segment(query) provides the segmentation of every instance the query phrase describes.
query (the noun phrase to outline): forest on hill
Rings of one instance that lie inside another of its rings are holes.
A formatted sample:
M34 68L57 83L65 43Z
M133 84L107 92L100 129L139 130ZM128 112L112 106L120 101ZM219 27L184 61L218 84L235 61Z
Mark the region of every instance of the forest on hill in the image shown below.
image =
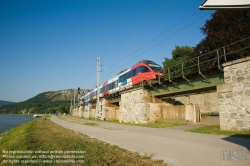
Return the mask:
M4 105L12 104L16 102L7 101L1 100L0 101L0 107Z
M7 105L2 105L0 108L0 114L37 114L52 113L56 113L56 112L60 106L65 108L65 109L69 111L71 102L74 98L74 94L75 92L76 101L78 101L79 97L88 91L80 89L79 94L77 91L76 94L74 89L67 89L69 90L65 90L53 91L41 93L23 102L16 103Z

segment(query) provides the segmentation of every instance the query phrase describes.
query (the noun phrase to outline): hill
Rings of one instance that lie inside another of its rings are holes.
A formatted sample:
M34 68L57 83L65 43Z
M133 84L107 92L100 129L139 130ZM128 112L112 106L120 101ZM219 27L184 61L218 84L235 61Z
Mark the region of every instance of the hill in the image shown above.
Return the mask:
M0 107L4 105L6 105L16 103L14 102L7 101L1 100L0 100Z
M74 93L75 93L74 89L69 89L67 90L63 90L46 92L38 94L38 95L23 102L16 103L9 105L4 105L0 107L0 114L36 114L51 113L55 113L57 109L60 105L64 105L69 111L71 101L74 97ZM87 92L87 90L82 90L81 88L79 96L76 92L76 102L78 96L79 98L82 94Z

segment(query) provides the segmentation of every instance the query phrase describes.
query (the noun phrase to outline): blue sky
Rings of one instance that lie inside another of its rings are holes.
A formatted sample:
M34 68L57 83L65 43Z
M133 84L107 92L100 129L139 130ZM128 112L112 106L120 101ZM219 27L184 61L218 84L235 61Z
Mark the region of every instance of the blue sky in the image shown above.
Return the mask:
M147 59L152 60L161 65L165 58L171 58L171 53L175 46L182 46L186 45L194 47L204 37L200 30L207 19L210 19L212 11L200 11L198 7L204 0L181 1L173 0L0 0L0 73L0 100L5 100L18 102L26 100L40 93L48 91L54 91L80 87L86 89L93 89L96 85L96 59L100 56L102 65L101 82L104 82L114 76L120 71L130 67L142 59Z

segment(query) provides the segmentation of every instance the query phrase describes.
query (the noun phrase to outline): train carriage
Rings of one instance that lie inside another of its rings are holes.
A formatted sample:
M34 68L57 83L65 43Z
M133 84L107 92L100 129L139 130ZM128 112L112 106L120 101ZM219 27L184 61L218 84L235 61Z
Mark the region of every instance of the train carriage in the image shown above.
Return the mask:
M100 85L99 90L100 88L100 97L104 97L108 95L111 95L124 90L131 88L135 85L149 81L149 80L156 81L159 77L163 77L164 76L162 67L154 62L149 60L142 60L137 63L137 64L133 66L129 69L124 70L120 72L113 78ZM97 94L97 86L96 88L92 90L84 96L80 98L82 99L80 100L87 101L91 101L96 100Z

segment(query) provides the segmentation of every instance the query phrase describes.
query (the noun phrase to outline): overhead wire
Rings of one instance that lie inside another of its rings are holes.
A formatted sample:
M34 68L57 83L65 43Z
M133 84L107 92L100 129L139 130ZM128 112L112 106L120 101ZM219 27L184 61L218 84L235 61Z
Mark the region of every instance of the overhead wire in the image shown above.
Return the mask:
M83 85L89 76L96 64L97 63L94 63L91 68L90 70L83 81L80 85L80 87Z
M209 12L203 15L197 19L193 21L187 25L183 27L174 33L165 38L154 45L150 47L141 53L137 55L128 61L116 68L111 72L109 74L113 73L114 71L115 70L120 68L136 58L150 50L160 44L166 40L170 38L178 33L191 25L207 15L211 13L212 12ZM102 79L106 77L107 75L106 76L102 78Z
M111 49L105 54L101 57L101 58L105 56L115 49L115 48L128 38L130 36L134 33L142 26L156 14L165 6L167 5L167 3L171 0L167 0L156 10L147 18L138 26L130 33L123 39L119 42Z
M198 10L194 12L187 17L182 20L176 24L165 31L153 39L142 46L138 49L134 51L130 54L129 55L124 57L124 58L120 60L115 63L113 63L115 64L110 66L113 67L119 64L119 62L121 62L126 59L130 56L134 54L143 48L157 39L162 36L166 33L174 28L178 25L185 21L192 16L198 12L200 10ZM105 75L106 76L102 78L104 78L109 74L111 73L109 73Z
M102 56L99 58L102 58L108 54L112 51L124 41L130 36L134 33L149 20L156 14L165 6L167 5L167 3L171 0L166 0L163 4L148 17L138 26L130 33L123 39L119 42L112 48L106 53ZM94 67L96 64L95 62L92 67L83 81L80 85L81 86L83 85L92 71Z

